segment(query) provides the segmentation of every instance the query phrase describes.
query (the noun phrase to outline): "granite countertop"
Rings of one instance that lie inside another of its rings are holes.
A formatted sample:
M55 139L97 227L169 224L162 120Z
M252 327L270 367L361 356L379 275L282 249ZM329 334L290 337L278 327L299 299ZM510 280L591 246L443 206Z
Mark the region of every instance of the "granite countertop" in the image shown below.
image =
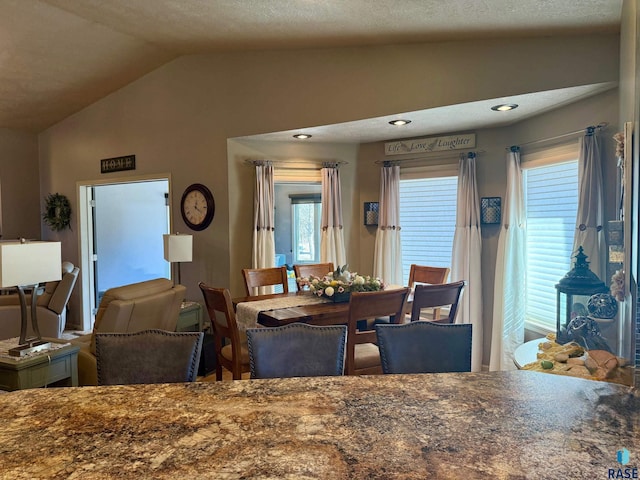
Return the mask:
M22 390L0 395L0 478L13 479L173 479L196 478L235 479L245 478L280 479L401 479L585 479L608 478L608 470L624 467L617 462L616 451L626 448L632 454L626 468L637 466L640 449L640 398L628 386L525 371L474 373L305 378L205 383Z

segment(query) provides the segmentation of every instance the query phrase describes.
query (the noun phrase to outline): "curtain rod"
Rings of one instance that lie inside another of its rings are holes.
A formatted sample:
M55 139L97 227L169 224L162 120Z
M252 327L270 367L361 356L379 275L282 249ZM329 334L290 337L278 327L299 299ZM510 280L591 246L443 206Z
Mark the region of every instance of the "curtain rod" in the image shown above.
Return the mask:
M347 161L338 160L334 161L322 160L303 160L299 161L289 160L283 160L245 159L244 163L250 166L265 164L272 164L274 167L279 166L288 168L294 170L316 170L320 167L321 169L327 166L332 167L338 167L342 165L348 165Z
M609 124L606 122L602 122L597 125L593 126L589 126L583 129L578 130L566 133L552 137L532 141L523 143L505 148L506 150L510 150L514 147L521 147L535 144L548 142L575 135L586 132L587 135L592 135L596 129L600 130L606 128Z
M406 158L393 159L389 158L382 160L378 160L373 163L378 164L382 164L389 163L393 164L398 163L415 161L427 161L449 159L459 158L461 154L468 156L471 155L476 155L485 153L484 149L466 152L462 151L452 152L448 154L445 152L441 154L434 154L432 151L432 156L420 156L416 157Z

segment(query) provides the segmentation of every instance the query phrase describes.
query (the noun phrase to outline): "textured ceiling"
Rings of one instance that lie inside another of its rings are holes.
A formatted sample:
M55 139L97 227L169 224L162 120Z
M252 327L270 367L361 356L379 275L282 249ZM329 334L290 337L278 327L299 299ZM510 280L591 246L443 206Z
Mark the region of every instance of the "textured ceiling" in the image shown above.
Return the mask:
M1 0L0 5L0 127L41 131L182 54L248 49L307 48L438 41L454 39L619 32L622 0L322 0Z
M462 132L481 128L505 126L587 97L597 94L616 87L616 82L601 83L526 94L454 105L417 111L400 113L392 116L286 131L270 133L237 138L244 141L292 141L293 135L302 133L312 135L311 141L343 143L363 143L438 134L448 132ZM505 103L517 104L519 108L503 112L493 111L491 107ZM412 120L409 124L400 127L390 125L389 122L397 119Z

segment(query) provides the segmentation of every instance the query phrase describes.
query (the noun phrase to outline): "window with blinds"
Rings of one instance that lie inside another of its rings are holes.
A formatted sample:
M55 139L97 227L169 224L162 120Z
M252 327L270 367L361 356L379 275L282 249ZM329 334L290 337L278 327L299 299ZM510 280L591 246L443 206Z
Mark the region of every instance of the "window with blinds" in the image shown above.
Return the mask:
M401 174L400 187L400 215L403 269L403 283L407 284L411 264L445 267L451 267L451 258L456 218L457 192L457 176L442 176L426 178L413 178Z
M556 149L530 156L527 162L527 156L522 157L524 192L526 211L526 327L539 332L555 331L557 293L554 285L570 270L574 235L578 203L578 154L577 145L561 150Z

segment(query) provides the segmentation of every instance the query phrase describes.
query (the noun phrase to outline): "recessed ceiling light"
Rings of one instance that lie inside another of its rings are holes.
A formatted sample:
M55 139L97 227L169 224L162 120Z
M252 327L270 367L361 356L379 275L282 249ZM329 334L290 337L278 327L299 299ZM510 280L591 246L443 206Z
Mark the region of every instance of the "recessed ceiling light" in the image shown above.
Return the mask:
M297 139L307 139L312 137L312 135L308 134L296 134L292 136Z
M402 126L411 123L411 120L397 119L399 120L395 120L388 122L392 125L397 126Z
M496 105L490 108L493 110L496 111L507 111L512 110L518 107L518 105L516 104L499 104L501 105Z

